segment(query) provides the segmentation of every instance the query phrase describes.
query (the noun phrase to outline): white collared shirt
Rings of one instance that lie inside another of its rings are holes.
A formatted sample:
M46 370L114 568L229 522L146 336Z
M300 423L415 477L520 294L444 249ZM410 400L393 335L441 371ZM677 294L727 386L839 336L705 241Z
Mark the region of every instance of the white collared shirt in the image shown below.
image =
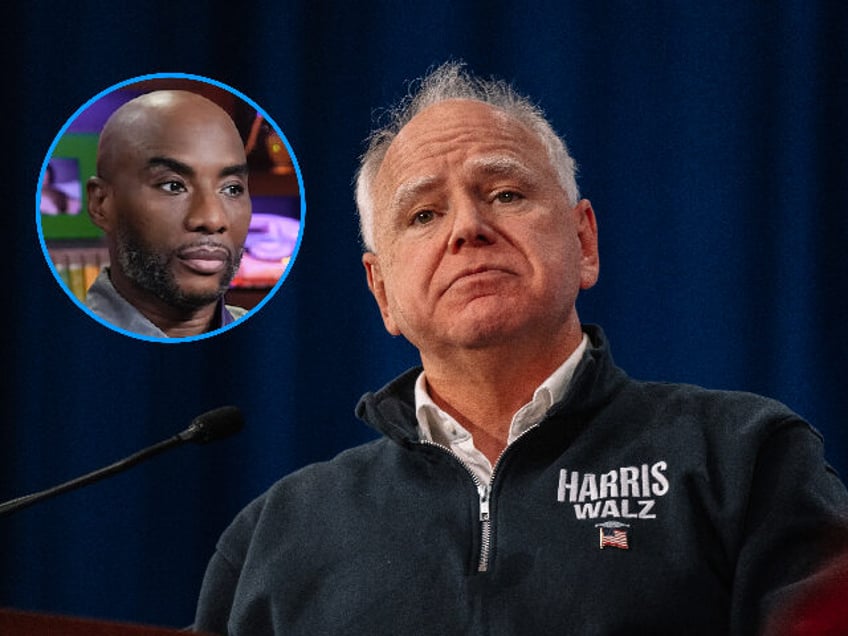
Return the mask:
M427 390L424 371L418 376L415 386L416 415L420 439L435 442L453 451L479 479L481 484L488 484L492 478L493 466L486 456L476 448L471 433L452 417L434 403ZM562 399L566 393L576 368L583 356L589 341L588 336L584 333L581 343L575 350L535 391L532 399L515 413L512 419L508 437L507 445L511 444L523 433L540 422L552 405Z

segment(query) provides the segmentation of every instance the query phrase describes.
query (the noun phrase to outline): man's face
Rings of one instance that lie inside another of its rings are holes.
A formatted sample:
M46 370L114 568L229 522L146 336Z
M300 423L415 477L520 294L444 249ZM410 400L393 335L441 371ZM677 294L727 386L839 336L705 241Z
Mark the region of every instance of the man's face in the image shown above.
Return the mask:
M190 101L180 108L173 108L165 115L149 116L139 122L137 134L127 136L122 148L116 150L105 190L108 228L112 232L117 263L113 264L113 281L116 271L132 283L133 291L152 295L171 307L190 310L216 301L226 290L238 267L251 216L251 204L248 192L246 159L240 137L226 115Z
M387 329L394 334L402 334L425 355L445 348L478 348L516 338L543 339L577 322L574 305L579 289L593 286L598 274L597 236L593 211L586 199L571 207L539 138L527 128L484 103L454 99L428 108L410 121L392 142L373 184L374 200L375 252L363 255L370 288L376 297Z

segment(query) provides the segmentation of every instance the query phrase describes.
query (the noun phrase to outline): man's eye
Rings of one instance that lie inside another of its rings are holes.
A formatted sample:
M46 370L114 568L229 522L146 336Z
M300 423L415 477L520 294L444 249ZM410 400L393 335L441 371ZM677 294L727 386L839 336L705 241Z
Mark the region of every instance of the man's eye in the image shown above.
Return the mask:
M240 184L231 184L224 187L223 192L229 196L236 197L242 195L246 190L244 186Z
M498 202L503 203L511 203L517 201L522 197L518 193L511 191L504 191L496 194L495 198Z
M413 224L426 224L431 222L435 217L434 212L430 210L423 210L416 213L413 217Z
M178 193L186 191L185 185L178 181L165 181L167 182L160 183L158 187L164 191L168 193Z

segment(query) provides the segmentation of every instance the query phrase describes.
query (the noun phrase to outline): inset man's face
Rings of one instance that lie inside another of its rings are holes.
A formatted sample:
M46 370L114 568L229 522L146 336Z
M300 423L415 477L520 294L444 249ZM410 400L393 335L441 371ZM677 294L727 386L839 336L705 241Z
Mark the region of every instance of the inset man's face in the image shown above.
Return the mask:
M142 293L149 293L175 308L190 309L214 302L224 294L238 267L251 216L251 204L248 191L247 168L243 145L232 121L222 112L194 100L159 112L153 109L142 114L121 137L121 147L112 149L108 174L103 177L102 203L104 228L111 235L117 263L113 263L113 280L116 269Z

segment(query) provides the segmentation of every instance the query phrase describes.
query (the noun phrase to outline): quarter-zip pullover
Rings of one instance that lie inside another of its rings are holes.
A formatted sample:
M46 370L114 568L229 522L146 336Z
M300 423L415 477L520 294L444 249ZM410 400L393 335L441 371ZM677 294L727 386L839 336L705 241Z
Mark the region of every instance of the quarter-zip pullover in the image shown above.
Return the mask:
M489 635L752 634L823 565L848 546L848 492L823 458L822 440L815 430L781 403L748 393L711 391L693 386L635 381L615 366L601 329L586 326L591 343L578 366L566 397L553 405L542 421L511 444L497 461L488 491L450 451L419 439L413 394L420 369L414 369L359 402L356 414L383 433L382 438L290 474L245 508L221 537L203 583L195 628L238 636L274 634L484 634Z

